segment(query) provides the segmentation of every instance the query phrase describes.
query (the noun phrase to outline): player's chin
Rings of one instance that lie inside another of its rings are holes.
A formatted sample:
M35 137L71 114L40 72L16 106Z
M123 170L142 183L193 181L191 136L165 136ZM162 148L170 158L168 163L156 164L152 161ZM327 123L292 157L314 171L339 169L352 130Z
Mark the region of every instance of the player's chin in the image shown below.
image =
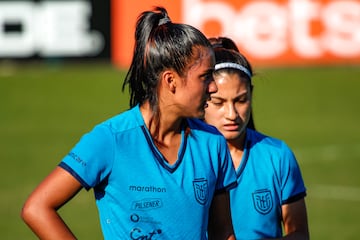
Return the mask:
M200 106L202 107L199 107L199 112L203 115L205 115L205 110L208 106L208 103L207 102L203 102L205 103Z
M238 134L231 133L225 132L221 132L225 138L226 140L231 141L235 140L239 137Z
M198 108L193 109L192 113L190 113L188 117L194 118L198 118L203 120L205 116L205 108L207 107L207 103L204 103L197 107Z
M200 109L199 109L195 115L195 116L192 117L197 118L198 118L203 120L205 117L205 110L206 109L202 108Z

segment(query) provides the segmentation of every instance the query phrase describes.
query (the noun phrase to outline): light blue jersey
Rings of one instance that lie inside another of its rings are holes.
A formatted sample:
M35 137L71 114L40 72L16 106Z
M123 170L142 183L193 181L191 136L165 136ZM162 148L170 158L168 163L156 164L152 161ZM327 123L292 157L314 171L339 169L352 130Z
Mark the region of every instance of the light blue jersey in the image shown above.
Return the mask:
M216 129L196 119L189 119L183 124L181 145L179 149L177 162L173 165L169 165L164 159L154 144L137 106L98 125L90 132L84 135L78 143L59 165L72 174L87 189L93 188L99 212L100 222L105 239L180 239L206 239L206 234L209 210L212 198L215 192L228 188L236 183L236 176L226 144L226 141Z
M247 128L245 147L243 157L240 165L237 170L238 180L237 178L238 186L230 190L231 211L236 238L250 240L250 239L273 238L282 236L282 232L281 217L282 219L281 207L283 204L290 203L305 197L306 191L299 167L294 155L290 149L283 141L266 136Z

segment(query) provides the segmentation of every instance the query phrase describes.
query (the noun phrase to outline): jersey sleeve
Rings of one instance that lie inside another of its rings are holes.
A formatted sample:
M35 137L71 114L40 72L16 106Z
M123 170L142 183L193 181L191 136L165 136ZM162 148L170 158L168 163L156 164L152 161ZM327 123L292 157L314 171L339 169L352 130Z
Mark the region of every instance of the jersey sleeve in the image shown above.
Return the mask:
M236 181L236 174L232 161L231 156L226 143L226 140L221 138L220 145L220 168L218 176L218 180L216 186L216 191L219 192L226 191L236 186L237 182Z
M92 131L84 135L80 140L62 160L59 165L61 167L71 174L88 190L98 184L106 178L110 172L112 167L114 155L114 137L109 128L103 125L100 125L95 127Z
M283 153L281 164L281 173L282 179L281 177L282 195L282 204L286 204L289 203L294 202L306 196L306 190L302 176L300 168L294 154L288 146L284 142L282 147Z

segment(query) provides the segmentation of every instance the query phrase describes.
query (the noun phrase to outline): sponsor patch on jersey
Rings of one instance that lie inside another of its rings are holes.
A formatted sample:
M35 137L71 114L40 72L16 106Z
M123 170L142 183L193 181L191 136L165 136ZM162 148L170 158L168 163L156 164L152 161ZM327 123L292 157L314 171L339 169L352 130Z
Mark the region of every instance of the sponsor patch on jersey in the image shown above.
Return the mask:
M86 166L86 162L79 157L79 156L72 152L71 152L67 154L69 155L67 156L69 156L74 159L74 160L80 164L84 167Z
M252 195L254 207L258 212L264 215L269 213L271 210L273 206L273 201L272 196L270 190L266 189L260 189L262 190L258 190L252 193Z
M196 179L193 181L193 185L195 197L198 203L204 205L207 203L208 199L208 194L209 196L208 189L208 183L206 179L202 178L200 179Z
M149 199L144 199L136 201L135 200L132 204L132 209L135 210L149 210L159 208L161 208L163 204L161 200L162 199L154 198L147 198Z

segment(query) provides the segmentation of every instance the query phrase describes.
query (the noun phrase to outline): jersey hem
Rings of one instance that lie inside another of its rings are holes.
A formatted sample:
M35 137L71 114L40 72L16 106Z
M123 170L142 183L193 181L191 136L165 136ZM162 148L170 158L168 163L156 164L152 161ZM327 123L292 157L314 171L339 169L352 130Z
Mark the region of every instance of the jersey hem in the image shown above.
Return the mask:
M283 204L287 204L292 203L304 198L306 196L306 192L302 192L300 193L295 195L284 201L283 200Z
M68 172L80 182L81 184L87 191L90 190L91 187L73 170L70 166L63 162L61 162L58 166L62 168Z

